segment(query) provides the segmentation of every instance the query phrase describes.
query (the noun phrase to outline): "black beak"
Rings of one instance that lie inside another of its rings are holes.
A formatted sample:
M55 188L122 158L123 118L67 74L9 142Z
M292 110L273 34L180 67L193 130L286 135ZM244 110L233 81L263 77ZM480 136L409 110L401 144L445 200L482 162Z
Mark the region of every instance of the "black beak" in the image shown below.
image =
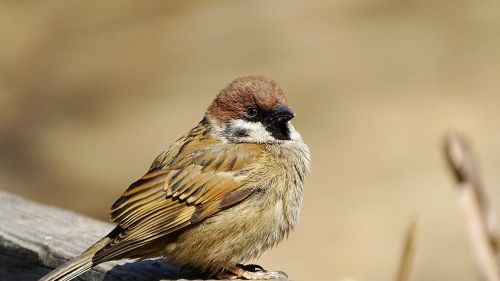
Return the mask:
M295 113L294 113L287 107L282 105L278 105L280 106L277 106L272 114L271 119L272 124L283 124L295 117Z

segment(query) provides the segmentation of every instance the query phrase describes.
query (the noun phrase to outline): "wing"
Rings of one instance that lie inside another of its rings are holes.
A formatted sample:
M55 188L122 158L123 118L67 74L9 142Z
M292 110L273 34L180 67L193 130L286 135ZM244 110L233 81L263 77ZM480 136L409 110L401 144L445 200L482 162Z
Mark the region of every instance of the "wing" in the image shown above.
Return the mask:
M97 259L108 260L138 248L166 235L201 221L221 210L239 202L247 197L253 192L253 188L246 185L248 173L256 163L261 155L261 150L258 144L222 144L206 133L190 133L182 138L166 152L162 154L156 159L148 173L130 186L113 206L111 216L112 220L117 223L120 230L119 234L104 248L96 254Z

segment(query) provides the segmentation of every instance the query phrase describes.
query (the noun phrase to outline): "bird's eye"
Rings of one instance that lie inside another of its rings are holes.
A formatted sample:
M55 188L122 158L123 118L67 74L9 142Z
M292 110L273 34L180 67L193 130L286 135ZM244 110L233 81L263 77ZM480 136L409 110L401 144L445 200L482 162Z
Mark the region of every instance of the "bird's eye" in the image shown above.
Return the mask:
M256 117L258 113L258 110L256 108L252 107L248 107L246 110L246 113L247 117L252 118Z

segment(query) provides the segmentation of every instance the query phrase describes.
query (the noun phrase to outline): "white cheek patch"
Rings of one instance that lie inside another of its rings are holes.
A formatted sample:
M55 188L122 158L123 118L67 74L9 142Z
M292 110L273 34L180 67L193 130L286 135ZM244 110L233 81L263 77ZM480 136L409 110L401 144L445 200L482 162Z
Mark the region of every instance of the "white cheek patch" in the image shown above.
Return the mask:
M276 140L265 128L262 123L258 122L252 122L240 119L236 119L231 121L223 126L223 130L226 137L235 141L244 142L253 142L264 143L275 142Z
M288 127L290 131L290 140L295 141L303 140L300 134L290 122L288 122Z

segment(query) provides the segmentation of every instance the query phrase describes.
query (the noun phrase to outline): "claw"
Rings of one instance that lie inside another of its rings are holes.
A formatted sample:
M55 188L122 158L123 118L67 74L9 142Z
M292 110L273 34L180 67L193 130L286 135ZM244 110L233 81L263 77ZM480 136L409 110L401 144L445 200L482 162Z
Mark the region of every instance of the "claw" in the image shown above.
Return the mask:
M244 264L237 264L237 266L245 270L254 272L259 271L265 271L265 270L262 266L254 264L242 265Z
M283 278L288 278L288 276L285 272L279 271L268 271L264 270L261 266L257 265L246 265L236 264L235 266L229 267L227 269L216 274L216 279L228 279L232 280L236 279L255 280L265 280Z

